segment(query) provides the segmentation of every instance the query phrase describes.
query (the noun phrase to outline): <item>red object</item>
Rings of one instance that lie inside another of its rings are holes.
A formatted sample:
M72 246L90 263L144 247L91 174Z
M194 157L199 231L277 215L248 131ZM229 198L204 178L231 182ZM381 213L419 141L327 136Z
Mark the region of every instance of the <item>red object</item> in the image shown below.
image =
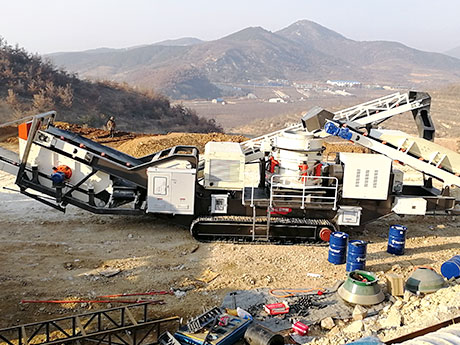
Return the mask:
M222 316L219 320L219 321L218 325L221 326L227 326L229 321L229 316Z
M318 290L317 295L321 295L320 296L324 294L324 292L320 290Z
M56 172L60 172L64 173L64 175L66 179L70 179L72 175L72 171L71 168L66 165L60 165L58 166L53 168L53 171Z
M275 167L278 166L279 166L279 162L276 160L271 156L269 159L270 159L270 173L274 173Z
M283 207L275 207L271 212L271 214L287 215L288 213L292 212L292 210L291 208Z
M84 300L80 299L82 300L23 300L20 302L24 304L27 303L48 303L55 304L78 303L125 303L132 304L149 302L151 304L164 304L166 303L162 300L156 300L152 301L146 300L121 300L117 299L99 300Z
M100 298L109 298L118 297L135 296L139 296L158 295L168 295L166 294L174 295L173 291L166 291L162 290L164 291L153 291L141 293L129 293L117 294L109 295L97 296Z
M28 133L29 133L32 122L27 122L19 125L18 126L18 136L20 139L27 140L28 138Z
M314 171L314 175L317 176L321 176L321 172L323 164L321 163L319 163L315 166Z
M294 332L302 336L308 335L309 330L309 326L306 325L300 322L295 322L297 323L293 324L292 329Z
M264 310L270 315L274 315L285 314L289 313L289 307L286 302L282 302L284 303L280 303L270 304L264 305Z
M330 236L332 232L329 228L325 227L321 229L319 233L319 236L323 241L328 242L330 240Z
M304 163L303 163L298 166L300 171L301 176L307 176L308 172L308 164Z

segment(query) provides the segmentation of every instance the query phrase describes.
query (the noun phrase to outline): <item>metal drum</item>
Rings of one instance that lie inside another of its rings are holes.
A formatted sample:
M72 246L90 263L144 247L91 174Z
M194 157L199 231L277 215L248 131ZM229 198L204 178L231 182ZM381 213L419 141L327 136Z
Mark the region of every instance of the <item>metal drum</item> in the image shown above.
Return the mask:
M388 253L398 255L403 255L404 253L407 227L400 225L391 225L389 229L389 233L387 251Z
M456 255L447 261L442 264L441 268L441 272L444 277L448 279L451 279L452 277L456 278L460 278L460 255Z
M346 256L347 244L349 236L347 233L341 232L334 232L330 235L329 244L328 261L333 264L338 265L346 263Z
M365 270L366 262L367 246L367 242L360 240L356 240L348 242L348 250L346 268L347 272L358 270Z

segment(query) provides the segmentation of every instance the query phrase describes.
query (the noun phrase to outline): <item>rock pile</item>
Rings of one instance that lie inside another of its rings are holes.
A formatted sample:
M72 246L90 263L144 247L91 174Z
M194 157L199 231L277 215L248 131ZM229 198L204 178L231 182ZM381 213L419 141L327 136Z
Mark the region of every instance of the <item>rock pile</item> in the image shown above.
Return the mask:
M366 307L355 307L353 314L353 319L335 321L330 318L322 320L321 325L323 332L322 336L319 336L308 344L321 345L337 345L342 344L368 336L374 335L385 341L416 331L460 315L460 279L456 279L448 282L446 287L434 293L423 296L418 296L406 291L403 297L391 297L386 306L377 315L366 317Z
M139 157L151 154L167 148L179 145L188 145L197 146L201 154L204 153L204 147L206 143L210 141L223 142L229 141L238 143L247 140L246 137L238 135L231 135L219 133L200 134L194 133L171 133L167 135L151 136L142 137L131 140L120 145L117 149L130 155L137 157Z

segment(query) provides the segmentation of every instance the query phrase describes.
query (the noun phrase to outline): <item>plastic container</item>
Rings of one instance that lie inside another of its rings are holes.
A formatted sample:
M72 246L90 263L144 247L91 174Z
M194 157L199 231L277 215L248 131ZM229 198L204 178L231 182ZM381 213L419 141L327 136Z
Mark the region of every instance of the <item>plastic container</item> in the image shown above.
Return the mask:
M405 250L405 246L406 236L407 227L400 225L391 225L389 229L388 243L387 248L387 252L391 254L398 255L403 255Z
M349 235L343 232L334 232L330 235L329 244L328 261L333 264L338 265L344 264L346 261L346 252Z
M365 270L366 262L367 246L367 242L360 240L356 240L348 242L348 250L346 268L347 272L358 270Z
M292 328L293 332L301 336L305 336L308 335L309 330L309 326L308 326L303 323L299 321L292 325Z
M236 308L238 309L236 309L238 317L242 318L243 319L247 319L252 320L253 318L251 314L245 310L239 307Z
M258 324L253 323L253 324L249 326L244 335L244 338L249 345L284 345L284 338L279 334L274 333L270 330Z
M451 279L452 277L456 278L460 278L460 255L456 255L442 264L441 268L441 272L444 277L448 279Z

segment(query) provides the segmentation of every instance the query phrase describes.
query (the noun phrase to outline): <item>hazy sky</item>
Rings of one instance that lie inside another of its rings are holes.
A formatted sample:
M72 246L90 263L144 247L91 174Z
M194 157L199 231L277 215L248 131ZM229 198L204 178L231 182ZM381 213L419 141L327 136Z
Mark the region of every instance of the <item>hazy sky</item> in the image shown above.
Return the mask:
M206 40L216 39L249 26L261 26L274 32L301 19L309 19L356 40L387 40L398 41L418 49L442 52L460 45L460 1L456 0L273 0L229 0L225 1L197 0L79 0L75 1L61 0L1 0L0 33L11 45L17 43L32 52L45 53L60 51L73 51L104 47L119 48L152 43L162 40L190 36Z

